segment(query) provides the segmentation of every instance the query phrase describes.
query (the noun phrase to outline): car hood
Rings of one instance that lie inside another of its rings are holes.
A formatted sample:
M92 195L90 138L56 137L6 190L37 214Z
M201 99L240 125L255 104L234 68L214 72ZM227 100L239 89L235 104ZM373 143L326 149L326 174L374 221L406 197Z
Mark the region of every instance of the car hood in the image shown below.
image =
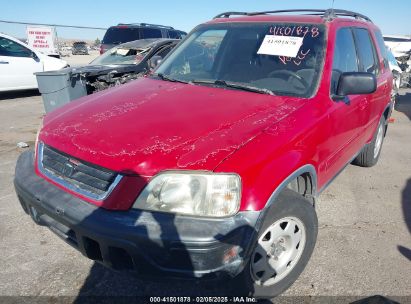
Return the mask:
M118 73L133 73L140 72L143 68L142 66L135 64L117 64L97 65L90 64L85 66L79 67L74 67L69 70L73 74L86 74L87 76L91 76L104 75L114 71Z
M240 91L169 82L144 78L119 87L81 98L47 115L44 120L44 125L39 136L40 141L74 157L119 172L151 176L163 170L172 169L203 170L212 170L227 157L256 136L266 128L282 119L302 105L304 98L280 97Z
M43 69L44 71L48 71L59 70L69 65L68 64L65 60L62 60L57 58L51 57L45 54L41 53L36 53L37 55L43 63Z

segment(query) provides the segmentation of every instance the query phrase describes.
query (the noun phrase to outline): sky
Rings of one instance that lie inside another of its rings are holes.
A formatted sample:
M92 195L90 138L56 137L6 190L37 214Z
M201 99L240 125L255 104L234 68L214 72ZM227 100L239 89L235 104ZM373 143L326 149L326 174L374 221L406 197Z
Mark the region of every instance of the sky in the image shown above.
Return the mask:
M59 0L44 0L40 1L20 0L1 4L0 20L8 20L12 21L69 25L99 27L105 28L120 23L150 23L166 25L188 32L197 25L211 19L216 15L225 11L258 11L303 8L330 8L333 0L295 0L291 1L267 0L205 0L201 1L165 0L146 1L126 0L100 0L96 1L78 0L63 1ZM383 34L404 35L411 35L411 24L409 23L411 7L411 0L384 1L380 0L335 0L334 7L358 12L368 16L381 28ZM102 39L104 31L98 30L62 28L56 28L58 37L80 39ZM0 22L0 32L20 38L26 38L26 25L7 24Z

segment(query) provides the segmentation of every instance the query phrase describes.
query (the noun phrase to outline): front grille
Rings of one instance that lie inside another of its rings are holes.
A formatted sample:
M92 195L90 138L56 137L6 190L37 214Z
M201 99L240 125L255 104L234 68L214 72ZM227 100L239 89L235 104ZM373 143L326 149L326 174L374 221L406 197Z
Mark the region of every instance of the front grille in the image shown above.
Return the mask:
M46 145L42 143L39 143L39 168L46 176L68 188L94 199L104 199L119 181L122 176L115 172L93 165L81 161Z

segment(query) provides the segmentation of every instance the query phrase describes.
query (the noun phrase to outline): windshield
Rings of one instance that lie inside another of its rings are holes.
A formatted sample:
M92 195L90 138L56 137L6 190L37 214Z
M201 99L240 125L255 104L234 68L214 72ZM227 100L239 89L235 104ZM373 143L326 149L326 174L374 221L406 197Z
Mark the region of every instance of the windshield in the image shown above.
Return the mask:
M163 79L187 82L199 85L223 86L220 84L238 84L271 92L277 95L300 96L308 97L312 95L316 89L324 58L324 44L325 30L323 25L315 24L270 24L262 23L242 24L231 24L204 25L191 34L159 67L156 72Z
M123 47L119 46L111 49L102 55L98 57L93 61L89 64L99 65L116 64L137 64L141 62L151 49L152 48L143 48Z

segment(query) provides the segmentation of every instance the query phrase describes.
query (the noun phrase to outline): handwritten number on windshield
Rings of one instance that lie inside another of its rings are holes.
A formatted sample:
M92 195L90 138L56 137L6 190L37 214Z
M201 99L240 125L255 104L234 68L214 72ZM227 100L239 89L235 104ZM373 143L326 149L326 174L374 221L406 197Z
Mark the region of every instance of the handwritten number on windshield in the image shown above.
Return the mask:
M292 36L303 37L310 36L313 38L317 38L320 34L319 28L315 26L274 26L270 26L269 34L273 35L282 36ZM311 49L305 50L301 49L298 54L296 58L294 58L283 56L279 56L280 61L285 65L291 62L298 66L299 66L309 53L310 53Z
M313 27L305 26L292 26L294 27L286 26L276 26L272 27L271 25L269 32L271 35L288 36L296 36L294 35L306 37L307 34L310 34L312 38L315 38L319 36L320 32L319 33L319 28L314 26Z

